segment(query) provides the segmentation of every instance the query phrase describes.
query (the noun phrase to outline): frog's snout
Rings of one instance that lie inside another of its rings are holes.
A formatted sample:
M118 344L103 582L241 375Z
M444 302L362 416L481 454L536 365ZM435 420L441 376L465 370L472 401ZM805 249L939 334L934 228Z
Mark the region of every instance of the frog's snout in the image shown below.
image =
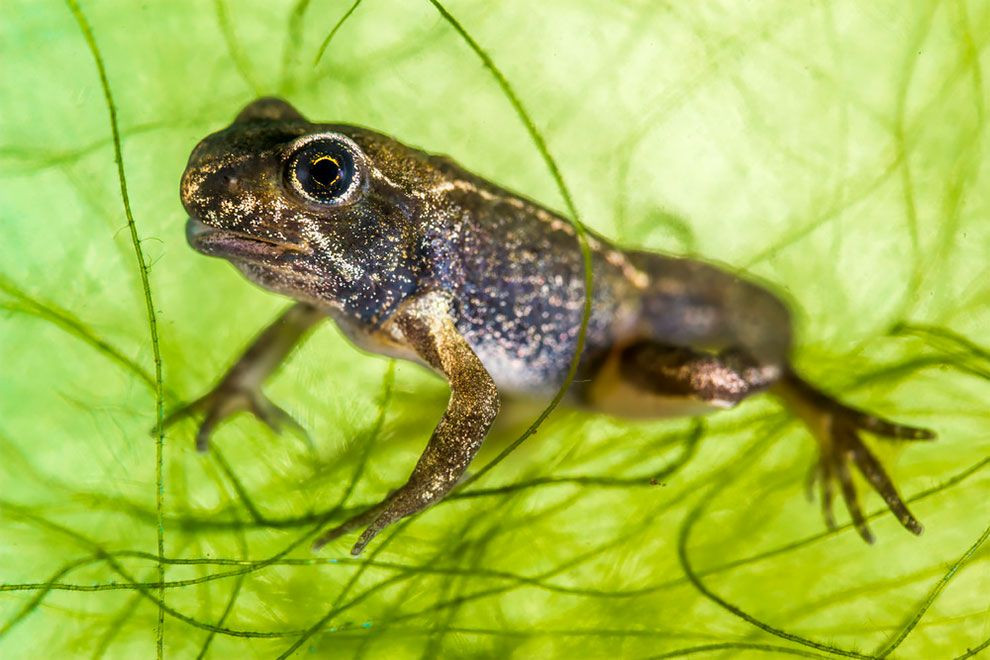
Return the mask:
M196 214L192 207L194 199L198 196L202 183L202 177L191 164L184 170L180 183L180 195L181 201L187 213L191 216Z
M223 206L224 200L236 200L241 198L250 184L249 177L243 166L223 159L192 158L182 176L180 187L181 200L188 215L203 219L210 209L216 210Z

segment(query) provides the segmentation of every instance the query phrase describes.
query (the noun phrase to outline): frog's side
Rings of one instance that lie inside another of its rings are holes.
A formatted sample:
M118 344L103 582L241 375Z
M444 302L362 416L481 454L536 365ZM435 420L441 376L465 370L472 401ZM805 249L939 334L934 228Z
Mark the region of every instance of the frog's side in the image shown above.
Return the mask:
M383 526L441 500L464 473L498 411L499 393L549 396L563 384L576 344L584 300L584 265L573 226L555 213L467 172L448 159L414 150L378 133L346 125L310 123L282 100L262 99L246 107L231 126L204 139L193 152L182 181L182 201L189 214L188 239L199 252L228 259L255 283L300 301L264 332L212 392L171 416L204 412L197 443L203 448L217 423L236 410L249 409L274 427L290 418L261 394L260 385L310 327L329 315L360 348L420 362L449 379L452 401L408 482L374 508L324 535L323 542L359 525L371 523L353 550L357 554ZM831 500L836 480L860 534L870 539L847 467L851 459L910 531L922 530L859 437L861 430L893 438L933 438L929 431L897 425L840 404L808 385L790 369L791 329L786 307L765 288L703 262L617 248L602 237L589 235L594 287L585 349L570 397L576 404L610 414L644 417L699 413L733 405L752 393L770 389L801 415L824 449L818 470L826 521L832 526Z

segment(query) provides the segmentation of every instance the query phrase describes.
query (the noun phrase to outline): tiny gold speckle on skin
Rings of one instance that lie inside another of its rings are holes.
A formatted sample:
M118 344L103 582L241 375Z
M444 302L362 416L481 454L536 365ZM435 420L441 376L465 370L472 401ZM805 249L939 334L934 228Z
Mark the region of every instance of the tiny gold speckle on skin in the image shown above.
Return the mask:
M417 362L446 378L452 391L449 404L407 481L379 504L319 537L317 546L359 527L366 527L351 552L358 554L385 526L440 501L464 475L498 412L500 396L549 397L563 384L576 346L585 297L584 264L573 227L557 213L470 173L446 157L427 154L374 131L348 125L311 123L284 101L266 97L247 106L230 126L205 138L194 149L179 188L189 219L185 230L190 245L204 254L227 259L253 282L299 301L258 336L211 392L169 415L168 424L190 414L203 414L196 445L204 450L216 425L227 416L246 409L274 428L296 423L262 393L261 385L312 327L330 317L356 345L369 351ZM861 433L906 440L932 439L933 432L894 423L842 404L809 384L791 368L791 321L785 305L766 288L706 262L617 247L593 232L587 238L594 278L585 348L569 395L572 403L592 411L628 417L696 415L734 406L755 393L772 391L803 420L821 447L818 475L826 524L834 525L831 501L835 480L860 536L872 540L848 472L852 462L907 529L918 534L922 527L906 507L889 477L861 440Z

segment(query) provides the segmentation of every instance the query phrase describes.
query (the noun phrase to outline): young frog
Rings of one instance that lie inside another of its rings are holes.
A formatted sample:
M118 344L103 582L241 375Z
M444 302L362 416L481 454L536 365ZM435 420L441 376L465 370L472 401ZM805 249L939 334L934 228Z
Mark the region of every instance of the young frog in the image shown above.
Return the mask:
M169 415L168 423L191 414L203 415L196 442L202 451L219 422L238 411L249 411L274 428L294 421L261 393L262 384L313 326L329 317L361 349L420 363L448 380L451 393L447 408L407 481L372 508L323 535L315 547L350 530L367 525L351 552L356 555L387 525L439 502L463 477L498 412L501 395L551 397L563 384L576 347L585 299L584 263L574 227L558 214L468 172L449 159L420 151L379 133L349 125L311 123L285 101L267 97L249 104L228 127L205 138L194 148L181 181L181 199L188 215L187 240L200 253L227 259L253 282L297 301L264 331L209 393ZM922 530L879 462L860 439L860 432L901 440L931 439L933 432L897 424L839 402L802 379L790 364L792 341L788 310L772 293L741 276L700 261L617 247L601 236L588 233L593 282L585 348L568 398L575 405L610 415L643 418L699 414L731 407L755 393L771 391L802 419L822 450L816 469L825 523L834 528L832 501L836 483L858 533L869 543L873 538L860 509L850 467L855 466L906 529L918 535Z

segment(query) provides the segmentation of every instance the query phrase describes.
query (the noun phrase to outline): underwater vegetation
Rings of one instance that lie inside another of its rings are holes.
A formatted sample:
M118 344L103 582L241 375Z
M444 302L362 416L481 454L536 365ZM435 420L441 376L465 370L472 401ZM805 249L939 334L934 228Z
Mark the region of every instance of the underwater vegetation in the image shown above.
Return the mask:
M272 657L296 652L348 657L663 657L667 656L970 657L990 647L990 468L990 222L987 128L990 4L978 0L734 3L410 0L150 3L12 0L3 4L0 44L0 656ZM918 538L904 531L876 495L860 484L877 544L863 544L842 510L832 532L802 492L817 450L798 420L765 395L703 420L621 421L568 409L511 405L476 460L469 481L440 505L390 528L359 558L349 556L350 536L311 553L314 535L377 500L405 477L447 401L446 385L418 367L361 354L329 323L315 332L265 390L308 431L275 433L247 414L220 427L207 454L196 452L191 421L148 435L167 410L205 390L286 301L250 285L228 265L196 255L187 245L177 184L190 150L202 136L228 123L245 103L267 93L287 98L309 117L365 125L431 151L450 154L468 168L625 244L711 259L772 283L793 307L798 325L797 363L804 373L853 404L938 431L938 442L905 446L871 442L926 531Z

